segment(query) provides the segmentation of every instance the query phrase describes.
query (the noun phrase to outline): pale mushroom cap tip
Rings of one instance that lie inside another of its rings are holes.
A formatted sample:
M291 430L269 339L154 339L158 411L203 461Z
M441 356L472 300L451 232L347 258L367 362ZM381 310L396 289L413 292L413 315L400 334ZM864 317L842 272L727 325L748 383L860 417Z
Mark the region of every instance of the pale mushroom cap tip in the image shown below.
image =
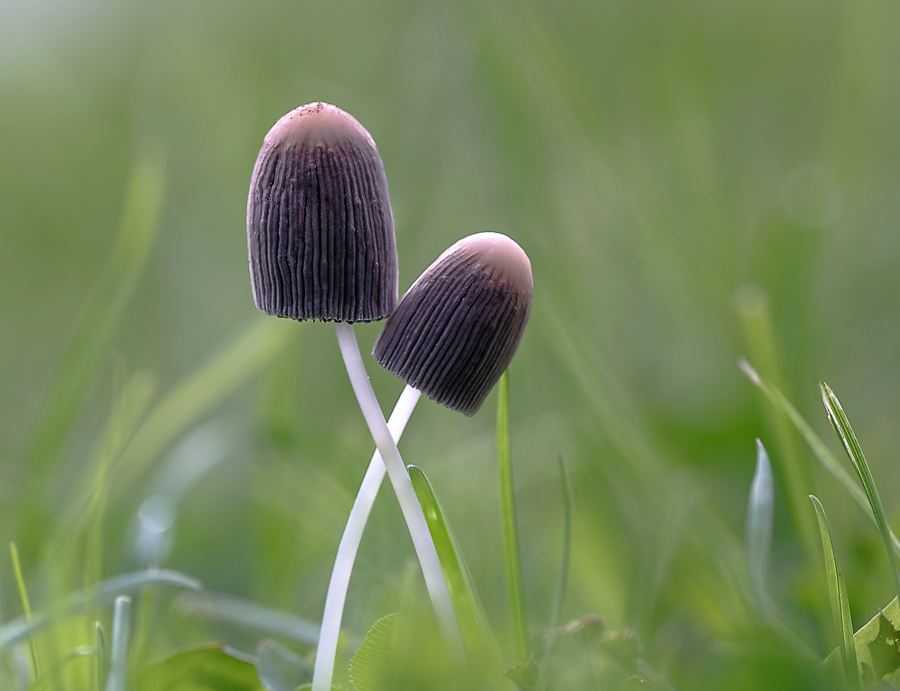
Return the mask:
M533 278L530 260L525 252L514 240L500 233L490 232L482 232L463 238L449 248L431 266L437 266L447 257L460 252L473 257L482 266L492 271L495 275L518 287L527 295L533 295Z
M352 115L333 105L322 102L315 102L298 107L281 117L269 131L264 140L266 146L309 143L314 144L323 144L337 141L362 140L373 149L377 149L374 141L368 132Z

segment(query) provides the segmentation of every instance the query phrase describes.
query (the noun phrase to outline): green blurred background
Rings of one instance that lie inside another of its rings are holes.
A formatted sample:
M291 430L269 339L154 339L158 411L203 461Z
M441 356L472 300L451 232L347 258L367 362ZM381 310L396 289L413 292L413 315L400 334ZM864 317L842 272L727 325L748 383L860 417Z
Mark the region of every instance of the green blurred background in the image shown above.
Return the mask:
M206 586L318 620L340 532L372 449L328 325L276 323L255 311L249 287L244 219L250 171L265 132L284 112L312 100L329 101L354 114L373 136L384 159L395 217L402 292L447 245L481 230L507 233L530 254L536 283L535 312L511 371L513 453L527 606L533 624L545 624L560 560L562 515L556 459L564 457L575 493L571 572L563 620L589 613L641 633L645 657L678 688L802 688L816 673L759 634L741 592L743 525L757 436L772 454L778 492L770 583L776 602L823 657L834 645L820 550L802 535L814 516L792 517L785 491L783 453L767 408L735 364L741 354L753 359L739 318L770 314L778 347L774 377L823 438L839 452L820 405L817 382L826 379L840 397L866 451L890 519L900 510L900 367L900 132L900 6L893 0L560 2L236 2L0 1L0 539L17 539L36 606L96 578L140 567L134 515L146 498L162 492L177 513L167 565L201 578ZM405 458L427 472L455 530L502 646L509 647L494 449L494 394L472 420L422 401L400 446ZM796 438L792 443L828 513L858 627L893 595L879 535ZM397 606L404 564L413 554L393 496L383 491L362 548L344 623L355 637ZM114 471L103 479L108 508L97 539L71 534L50 550L79 487L106 458ZM246 633L175 622L164 609L150 651L218 637L239 646L253 643ZM0 557L0 611L5 622L21 612L7 555ZM374 387L387 410L403 387L369 360ZM178 390L184 399L132 444L131 434ZM183 385L224 351L237 354L185 392ZM376 339L378 324L357 329L364 351Z

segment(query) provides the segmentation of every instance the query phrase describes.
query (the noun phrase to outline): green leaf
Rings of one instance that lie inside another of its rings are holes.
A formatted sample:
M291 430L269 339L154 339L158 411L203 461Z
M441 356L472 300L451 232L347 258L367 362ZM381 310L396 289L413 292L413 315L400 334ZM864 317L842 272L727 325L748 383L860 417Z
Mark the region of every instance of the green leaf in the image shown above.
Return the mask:
M856 632L853 638L855 651L864 684L868 686L877 680L887 682L896 689L900 684L900 622L900 608L896 597L889 604ZM840 658L841 652L838 648L826 658L826 664L836 664Z
M413 486L422 508L444 572L454 609L469 656L474 659L482 659L500 669L500 657L496 642L485 615L467 567L439 502L427 477L420 468L410 464L408 469Z
M498 399L497 428L497 448L498 470L505 570L507 579L507 587L517 661L526 661L529 656L527 641L527 620L525 610L519 549L513 481L510 446L508 401L509 397L509 375L508 370L501 375Z
M298 687L312 680L312 668L308 662L292 651L277 642L270 639L264 639L257 647L257 660L256 664L259 680L268 691L293 691Z
M873 524L877 526L875 518L864 491L852 474L838 460L808 423L776 387L762 378L748 362L741 357L738 362L740 368L748 378L765 396L778 411L792 422L822 465L844 488L853 500ZM900 541L891 533L891 539L895 553L900 556Z
M766 583L770 554L773 527L774 495L773 477L768 455L762 442L757 438L757 461L749 497L745 530L747 565L752 595L758 612L762 615L768 610L769 599Z
M893 548L892 533L887 521L877 488L863 453L850 423L833 391L823 381L820 385L823 401L829 418L856 470L862 483L878 529L887 554L896 592L900 596L900 564Z
M236 652L218 643L212 643L181 649L147 666L139 673L134 691L263 691L253 662Z
M398 615L394 613L379 619L368 632L361 646L350 663L350 679L356 691L389 691L393 688L396 671L396 659L394 644L397 628Z
M817 515L821 536L826 566L827 578L834 624L839 643L842 663L850 688L858 688L859 680L856 649L854 641L851 616L844 578L836 557L826 515L820 501L814 495L810 495Z

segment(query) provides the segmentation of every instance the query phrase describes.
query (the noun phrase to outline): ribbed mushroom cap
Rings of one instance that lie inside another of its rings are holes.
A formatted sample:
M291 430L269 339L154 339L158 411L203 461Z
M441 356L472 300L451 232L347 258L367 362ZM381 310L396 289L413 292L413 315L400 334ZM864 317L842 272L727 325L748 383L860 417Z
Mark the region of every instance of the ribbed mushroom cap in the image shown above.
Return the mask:
M521 247L505 235L494 233L480 233L461 240L444 252L420 277L407 292L387 321L374 346L373 355L382 366L438 403L470 416L475 414L514 356L526 328L533 298L533 283L530 261Z
M373 139L355 118L331 104L313 103L295 109L280 119L267 134L253 170L247 208L248 251L254 300L259 309L271 315L302 320L365 322L385 318L397 304L398 284L398 264L392 213L384 168Z

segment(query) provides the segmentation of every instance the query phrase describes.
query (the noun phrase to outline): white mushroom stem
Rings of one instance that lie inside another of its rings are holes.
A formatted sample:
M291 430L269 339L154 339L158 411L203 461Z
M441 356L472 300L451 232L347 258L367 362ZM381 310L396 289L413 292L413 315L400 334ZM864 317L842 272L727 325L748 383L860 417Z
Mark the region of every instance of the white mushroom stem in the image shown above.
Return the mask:
M313 691L330 691L342 618L349 582L364 529L386 472L381 454L377 449L372 458L353 505L339 545L327 593L316 655L312 685ZM395 406L387 425L394 443L398 442L421 395L420 391L407 385Z
M335 326L337 337L347 371L362 412L391 481L409 530L444 641L452 655L464 660L464 649L445 577L422 509L414 490L409 476L373 391L359 350L352 324L336 322Z

